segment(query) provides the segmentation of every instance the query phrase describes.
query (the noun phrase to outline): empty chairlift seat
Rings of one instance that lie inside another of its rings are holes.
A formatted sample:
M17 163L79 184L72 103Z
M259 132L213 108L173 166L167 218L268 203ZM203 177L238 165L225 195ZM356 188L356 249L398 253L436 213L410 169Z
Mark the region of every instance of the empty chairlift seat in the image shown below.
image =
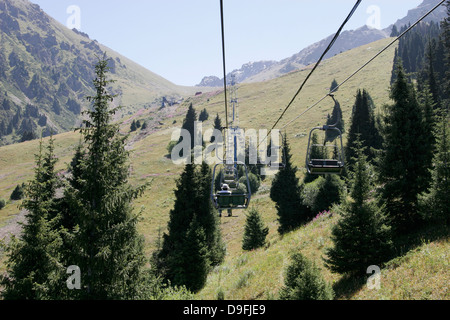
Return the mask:
M313 174L319 174L323 175L328 174L342 174L344 167L345 167L343 149L342 134L340 130L333 126L324 126L322 127L317 127L312 129L309 136L308 147L306 159L306 166L308 173ZM322 144L312 144L312 138L314 130L319 130L327 132L332 130L337 132L339 134L336 138L340 142L333 145L324 143ZM325 152L327 155L327 148L334 148L333 153L337 159L328 159L328 157L323 159L311 158L313 155L312 148L321 148L326 150Z

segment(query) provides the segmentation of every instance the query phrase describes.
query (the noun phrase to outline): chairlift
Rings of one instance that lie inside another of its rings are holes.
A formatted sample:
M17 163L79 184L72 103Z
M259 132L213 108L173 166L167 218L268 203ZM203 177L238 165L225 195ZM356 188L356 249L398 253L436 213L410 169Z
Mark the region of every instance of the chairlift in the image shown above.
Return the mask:
M316 127L311 130L309 137L307 153L306 160L306 167L309 174L325 175L328 174L342 174L345 164L343 150L342 133L340 129L334 126L329 126L325 125L321 127ZM335 145L325 143L321 144L312 144L312 137L315 130L320 130L325 132L325 135L329 131L336 131L341 145L333 144ZM324 159L317 159L311 157L313 148L322 148L327 151L328 148L333 148L333 155L335 155L332 159L328 158L328 152L326 152L327 157Z
M224 162L225 163L215 165L213 171L211 189L211 199L214 205L218 209L220 217L223 210L227 210L228 216L232 216L232 210L241 209L247 209L250 203L251 195L250 183L249 181L247 168L245 164L239 161L236 161L231 164ZM240 166L244 169L246 181L246 186L240 183L238 166ZM220 175L220 190L215 190L215 180L217 170ZM223 169L219 171L216 169L220 166L223 166Z

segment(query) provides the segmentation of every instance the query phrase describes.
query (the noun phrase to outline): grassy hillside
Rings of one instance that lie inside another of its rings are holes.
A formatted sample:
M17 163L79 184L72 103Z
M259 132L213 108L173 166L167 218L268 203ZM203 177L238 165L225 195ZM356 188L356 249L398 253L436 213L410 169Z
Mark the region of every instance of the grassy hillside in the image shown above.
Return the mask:
M416 299L431 298L448 299L447 285L449 276L448 261L449 239L422 243L413 251L391 263L388 268L382 271L382 289L376 292L358 284L348 283L338 275L330 273L323 265L321 258L325 249L331 245L330 232L339 217L335 215L328 215L314 221L298 230L280 237L277 232L277 217L275 207L269 196L271 180L267 178L252 199L252 206L258 209L270 231L266 247L252 252L244 252L241 248L245 212L236 212L232 218L222 218L221 223L223 237L227 244L227 255L224 263L210 273L206 287L195 296L200 299L215 299L219 289L223 291L226 299L275 299L283 282L283 275L290 253L299 250L319 265L326 280L337 284L342 299ZM206 107L211 118L203 124L204 129L210 127L217 112L224 121L223 90L187 97L182 104L160 109L155 106L143 109L123 119L122 132L128 132L132 120L137 119L147 122L147 130L132 133L129 138L131 154L131 182L136 185L151 180L151 186L141 199L135 200L135 208L143 214L138 229L146 238L146 250L149 255L155 248L159 232L165 232L170 210L173 206L175 182L184 167L174 165L166 156L166 148L174 129L180 127L190 102L198 112ZM240 121L241 127L248 129L269 128L279 116L310 70L306 69L266 82L240 85L238 92ZM280 125L297 115L327 93L332 80L336 79L339 83L387 44L391 39L385 39L338 55L324 62L311 79ZM357 88L364 88L368 90L378 108L389 102L388 89L395 48L391 48L338 91L336 97L340 102L346 124L348 124ZM33 169L33 154L37 152L38 142L34 141L0 148L0 198L7 199L16 185L31 178ZM294 164L300 168L298 176L302 176L307 140L305 136L313 126L325 123L327 114L331 113L333 105L330 98L287 128L286 132L291 144ZM56 153L60 158L58 165L61 170L65 169L79 140L79 134L71 132L55 136ZM19 213L16 203L9 202L0 213L0 230L4 230ZM407 274L409 280L401 283ZM412 266L419 269L411 273Z

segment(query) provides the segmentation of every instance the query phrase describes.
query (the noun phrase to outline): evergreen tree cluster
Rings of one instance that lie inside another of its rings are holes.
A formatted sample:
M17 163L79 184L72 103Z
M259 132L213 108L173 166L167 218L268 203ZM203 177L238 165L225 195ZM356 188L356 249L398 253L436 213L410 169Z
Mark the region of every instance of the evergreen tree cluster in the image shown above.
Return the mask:
M199 291L205 284L207 275L213 266L220 264L223 260L227 249L221 238L218 215L210 199L210 191L212 174L208 164L204 163L199 167L193 164L187 164L177 183L174 208L170 212L170 216L167 228L168 232L163 235L161 247L154 255L153 262L158 273L173 286L184 286L194 292Z
M448 225L450 219L448 194L450 177L449 162L449 138L448 85L450 61L449 22L448 17L440 26L435 24L423 24L401 43L397 53L390 91L391 104L384 105L383 114L375 114L375 107L368 91L364 89L358 90L352 112L346 147L346 184L350 191L347 196L334 201L333 213L338 214L339 219L332 229L333 246L327 249L324 259L325 266L333 272L359 277L363 276L370 265L381 266L397 254L396 241L431 223ZM297 217L301 202L314 212L325 209L316 205L315 198L324 200L333 193L331 186L322 187L326 178L306 174L303 186L297 181L288 159L286 172L277 174L272 184L271 197L275 201L280 223L279 232L289 231L300 226L291 217ZM295 270L296 265L308 264L299 252L287 270L284 287L279 298L288 299L294 296L306 299L308 290L305 283L309 277L301 270ZM283 211L287 196L296 194L297 206ZM319 147L313 147L311 151L316 159L327 157L326 151ZM283 180L289 187L279 192L280 179L284 176ZM295 190L295 185L303 190L300 198ZM318 144L318 136L314 135L311 143ZM345 185L339 185L336 190L345 191ZM447 5L450 13L450 1ZM322 286L316 284L316 290ZM277 191L281 194L276 197Z
M133 200L142 195L147 185L133 187L128 183L129 166L128 161L129 155L125 148L126 136L120 135L118 124L112 124L112 117L117 109L110 109L109 104L114 97L107 92L106 87L111 81L107 79L108 61L105 57L95 65L96 78L93 82L97 94L87 99L93 103L92 111L86 111L84 126L81 130L82 138L70 166L70 177L66 179L58 175L55 167L58 160L54 152L54 141L51 137L46 148L41 141L39 152L36 156L35 178L24 188L26 197L21 204L28 214L20 238L13 237L6 247L6 274L0 278L3 299L51 300L68 299L144 299L163 298L172 296L189 297L189 293L185 290L165 286L151 271L145 267L147 260L144 254L144 240L137 230L139 215L133 211ZM67 273L73 265L80 271L78 280L71 279ZM68 283L73 280L79 284Z
M448 85L449 73L450 72L448 50L450 46L449 39L449 18L445 18L440 24L432 22L428 23L421 23L399 40L399 46L396 52L394 60L396 64L400 61L406 73L410 79L417 80L417 86L419 91L423 91L428 86L433 98L436 110L440 108L442 102L449 99ZM393 66L391 85L396 81L396 65ZM402 32L408 27L404 26L401 31Z
M448 195L450 176L448 156L450 151L448 133L449 124L447 79L450 62L448 53L450 48L445 36L450 31L448 17L441 25L441 30L437 24L422 24L417 31L404 39L397 54L390 94L393 103L385 106L384 115L374 120L371 100L367 92L358 91L353 113L347 148L347 163L351 163L348 175L351 188L350 198L334 209L340 214L340 219L332 231L333 247L328 249L325 259L326 266L331 270L342 274L361 275L369 265L381 265L395 254L395 240L429 224L449 224L449 208ZM447 5L450 14L450 1Z

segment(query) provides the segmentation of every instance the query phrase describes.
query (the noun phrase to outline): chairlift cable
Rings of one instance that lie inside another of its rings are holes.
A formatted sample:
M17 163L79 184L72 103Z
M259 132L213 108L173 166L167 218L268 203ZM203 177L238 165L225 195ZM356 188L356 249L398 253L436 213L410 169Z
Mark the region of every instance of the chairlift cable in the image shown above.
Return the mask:
M224 20L223 1L224 0L220 0L220 4L221 24L222 46L222 53L223 65L224 81L224 85L225 105L226 127L224 128L228 128L229 123L228 122L228 117L227 96L227 87L226 66L226 60L225 39Z
M358 0L347 17L342 24L334 36L330 43L321 56L313 68L307 76L291 100L278 119L270 130L267 135L260 143L261 144L271 133L275 128L292 105L302 90L309 79L318 67L326 55L332 47L340 35L341 32L347 23L351 18L362 1L363 0Z
M385 47L369 60L363 65L354 72L342 82L342 83L335 87L327 94L295 118L290 121L280 129L284 129L320 103L352 78L373 61L396 42L400 39L413 28L417 25L447 0L441 0L439 4L438 4L423 16L416 22L408 28L401 34L398 36Z

